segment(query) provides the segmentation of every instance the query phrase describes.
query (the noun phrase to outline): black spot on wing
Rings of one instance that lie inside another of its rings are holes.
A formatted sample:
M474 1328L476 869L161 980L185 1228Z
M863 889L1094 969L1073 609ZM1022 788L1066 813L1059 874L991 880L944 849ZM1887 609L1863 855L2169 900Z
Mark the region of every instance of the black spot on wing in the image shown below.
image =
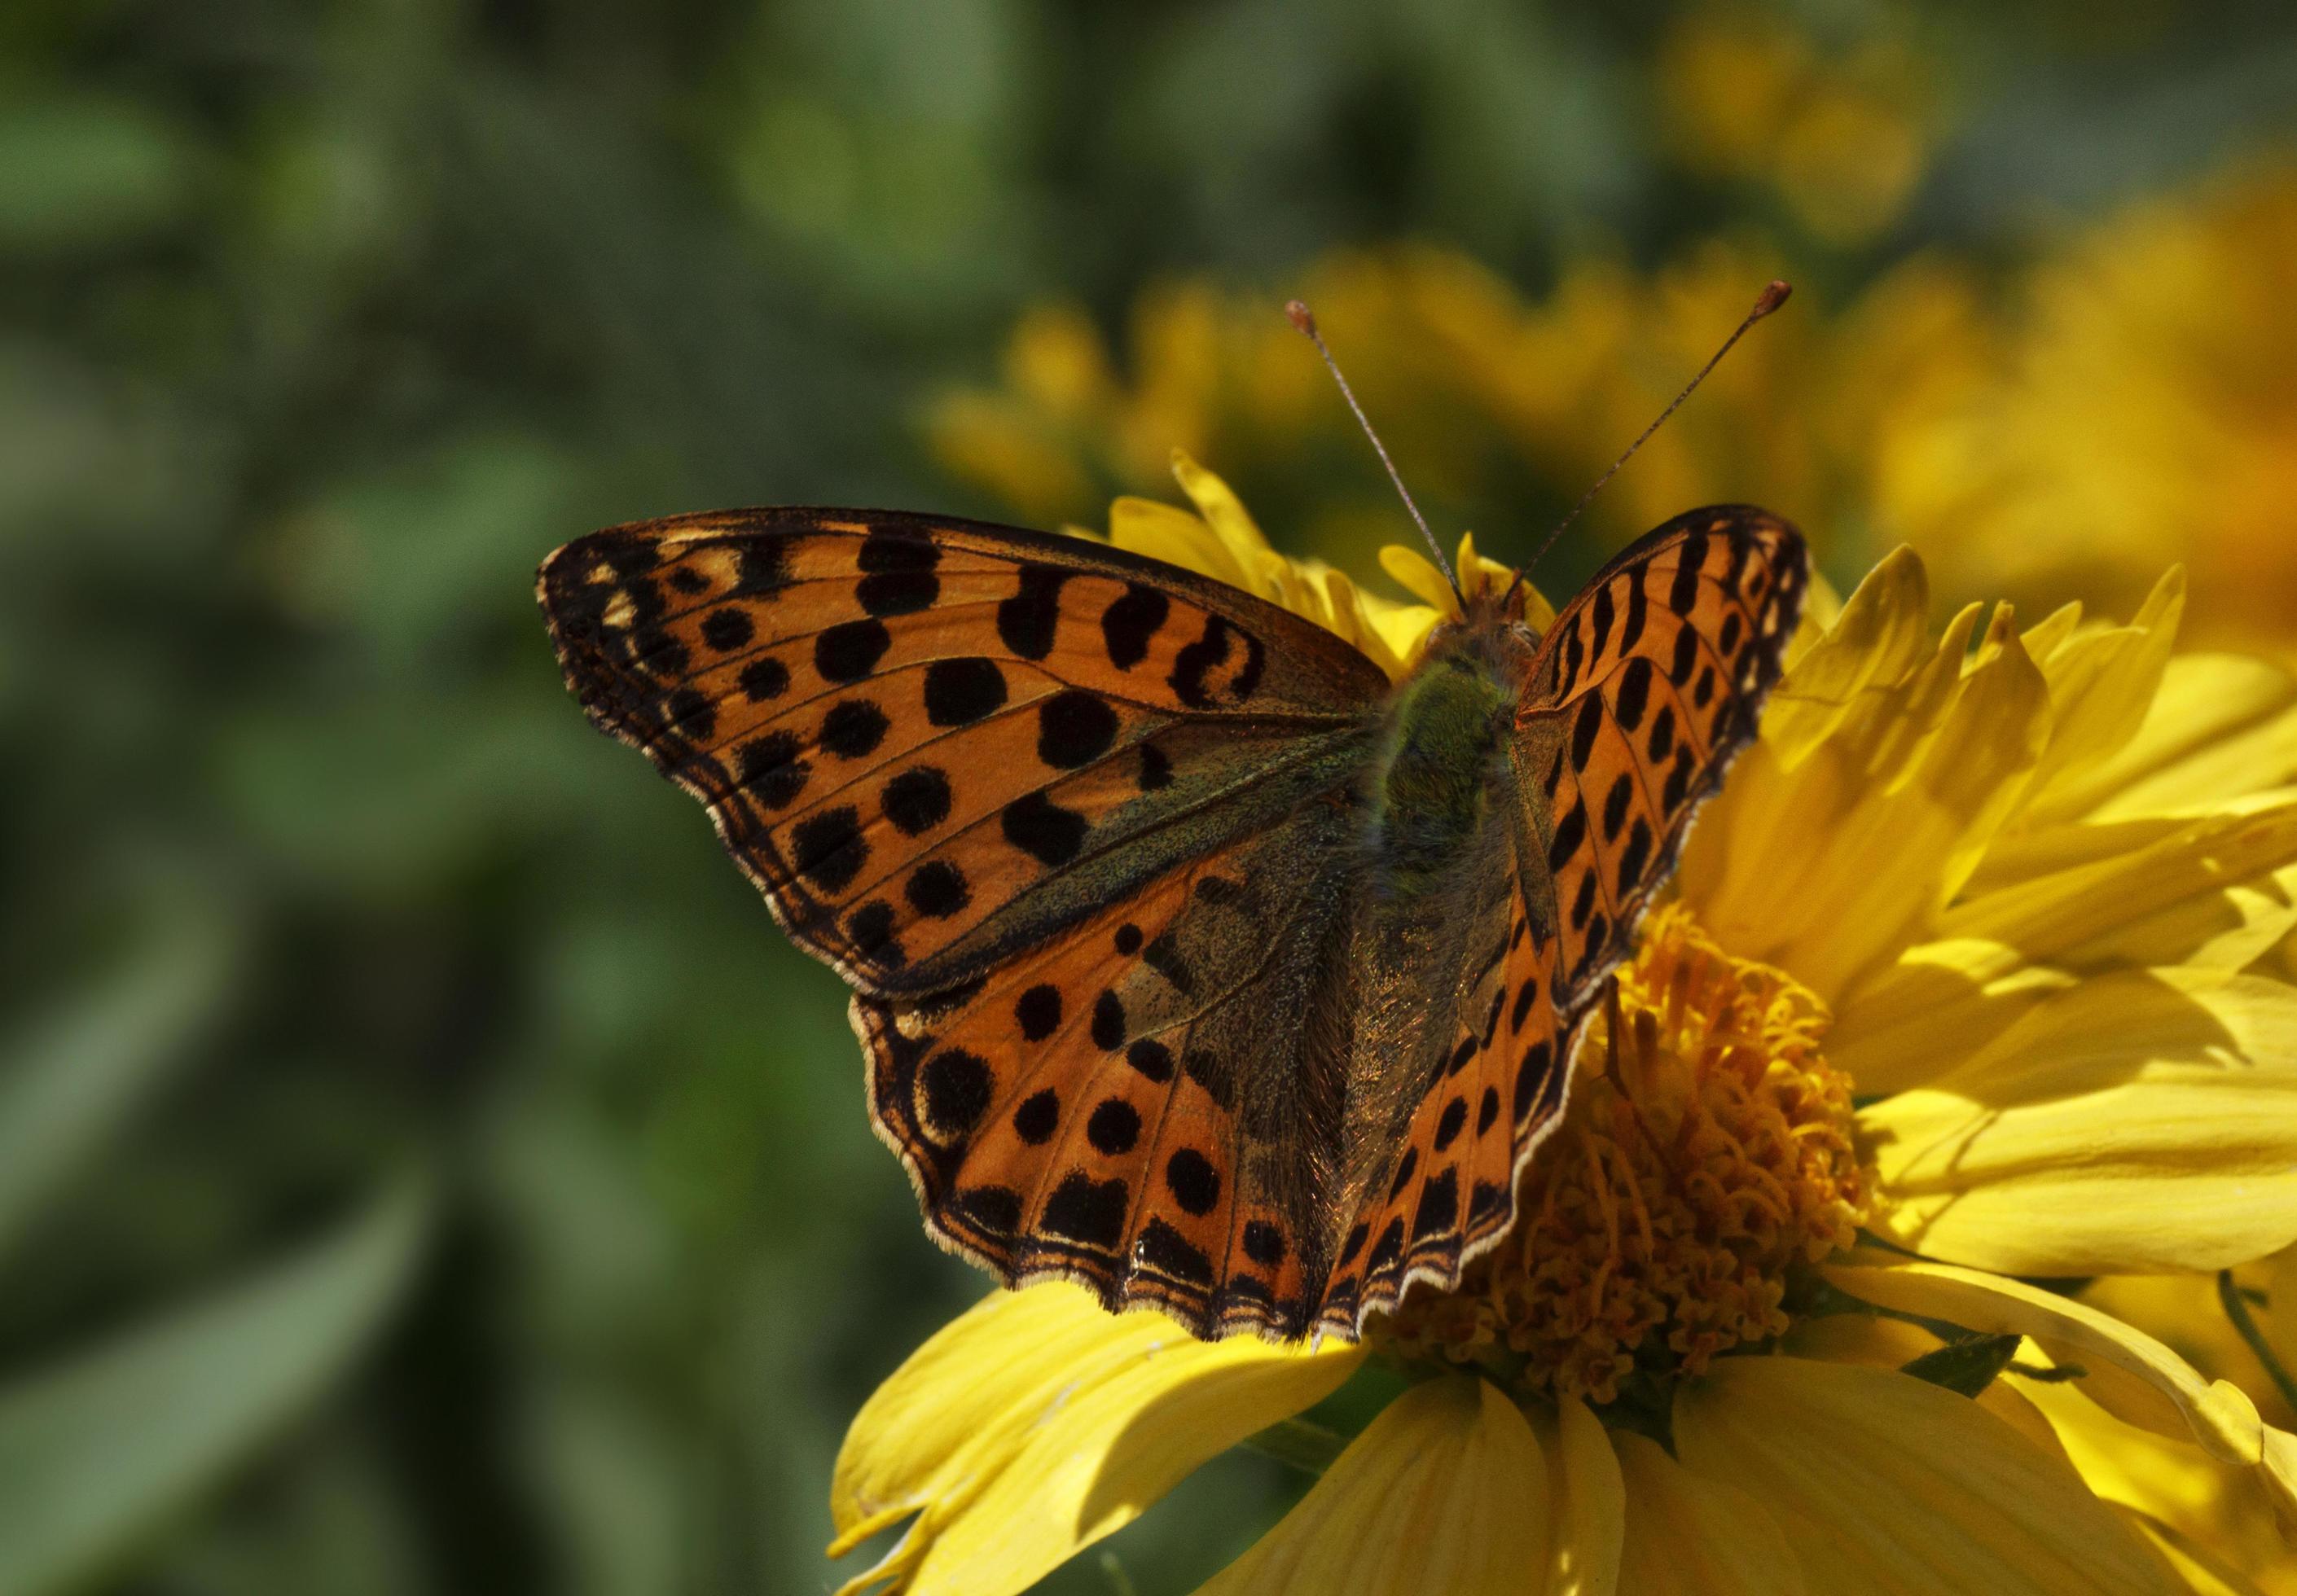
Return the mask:
M852 805L842 805L807 818L792 828L793 864L797 873L823 892L835 893L852 884L869 856L869 845L861 835L859 813Z
M1114 1248L1120 1238L1129 1205L1128 1183L1121 1178L1097 1182L1080 1170L1067 1173L1047 1202L1039 1223L1050 1235L1105 1250Z
M1152 639L1170 614L1170 602L1165 594L1154 588L1133 583L1104 611L1101 622L1107 658L1120 669L1128 670L1146 657Z
M1708 539L1702 532L1686 536L1676 555L1678 562L1668 594L1668 606L1679 616L1689 616L1697 606L1701 567L1705 560Z
M872 528L864 538L856 554L856 564L866 574L931 572L940 561L940 551L928 534L915 526L886 525Z
M737 679L739 688L753 704L769 702L780 697L787 689L790 679L787 668L782 662L770 656L762 656L745 663Z
M731 652L747 645L754 636L754 626L748 613L739 607L729 606L712 612L704 617L700 629L704 641L710 647L720 653Z
M959 868L947 860L933 860L923 863L912 873L905 885L904 894L913 911L928 918L948 918L962 911L972 901L969 884Z
M1634 893L1642 882L1643 872L1648 863L1652 839L1648 823L1639 816L1629 832L1627 841L1622 851L1618 868L1618 896L1624 898Z
M1184 1147L1175 1151L1166 1162L1165 1182L1175 1200L1185 1212L1200 1217L1210 1213L1219 1201L1222 1182L1218 1170L1200 1151Z
M1600 691L1591 691L1585 696L1574 723L1570 744L1572 762L1575 771L1584 771L1590 757L1602 720L1603 704Z
M1214 1274L1209 1257L1163 1219L1151 1217L1134 1242L1137 1261L1150 1270L1201 1287L1211 1284Z
M795 735L785 729L763 735L741 745L737 755L738 783L768 809L785 809L803 793L811 774L811 767L800 756L803 746Z
M993 661L976 656L935 661L926 669L924 695L928 721L935 727L951 728L971 724L995 712L1005 703L1009 691L1003 671Z
M891 636L884 623L873 618L843 622L823 630L815 639L814 658L816 669L825 680L840 685L869 677L891 646Z
M1051 654L1059 619L1059 593L1071 573L1056 567L1025 564L1018 572L1019 591L1000 603L996 619L1000 639L1017 658L1041 661Z
M915 837L940 824L951 812L952 794L945 774L931 766L918 766L897 774L885 786L880 798L881 810L888 820L905 835Z
M1058 1093L1050 1088L1033 1094L1017 1107L1012 1117L1014 1130L1026 1144L1040 1147L1049 1141L1059 1126L1059 1105Z
M1041 792L1031 792L1004 807L1000 819L1003 833L1009 842L1049 868L1058 868L1074 860L1081 851L1089 824L1083 815L1058 805Z
M1063 1016L1064 1006L1060 991L1051 984L1041 983L1026 989L1017 1000L1015 1008L1016 1021L1025 1040L1033 1042L1044 1041L1058 1029Z
M1058 769L1075 769L1092 762L1111 748L1120 727L1117 713L1102 695L1082 688L1068 688L1044 700L1039 706L1038 758L1046 765Z
M1648 703L1650 690L1656 674L1655 669L1648 658L1637 655L1622 669L1612 710L1613 717L1623 730L1633 733L1639 727Z
M928 608L939 597L940 579L929 570L891 570L863 576L856 584L855 596L859 606L869 615L882 617L913 613Z
M865 698L852 698L835 703L827 712L816 741L823 751L846 760L861 758L875 751L882 743L891 722L876 703Z

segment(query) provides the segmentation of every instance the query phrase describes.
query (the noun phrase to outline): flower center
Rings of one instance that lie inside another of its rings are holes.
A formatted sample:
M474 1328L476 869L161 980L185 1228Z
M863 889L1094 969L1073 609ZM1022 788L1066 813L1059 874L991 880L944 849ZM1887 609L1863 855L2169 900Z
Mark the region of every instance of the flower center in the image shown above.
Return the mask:
M1613 1403L1640 1383L1664 1390L1675 1376L1700 1374L1717 1354L1782 1334L1796 1273L1852 1242L1870 1200L1870 1171L1855 1142L1849 1082L1820 1051L1829 1016L1820 1000L1780 971L1725 955L1679 906L1652 915L1634 959L1618 973L1618 1008L1593 1016L1566 1117L1523 1172L1514 1229L1447 1294L1414 1290L1373 1334L1375 1345L1406 1359L1478 1364L1527 1392Z

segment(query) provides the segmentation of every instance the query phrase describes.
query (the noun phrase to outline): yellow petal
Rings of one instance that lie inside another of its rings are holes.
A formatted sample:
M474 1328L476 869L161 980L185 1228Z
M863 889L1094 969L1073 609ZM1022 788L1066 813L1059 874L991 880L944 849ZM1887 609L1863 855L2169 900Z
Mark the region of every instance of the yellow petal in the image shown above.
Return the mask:
M2088 1395L2089 1379L2039 1382L2012 1373L2000 1383L2014 1385L2046 1416L2077 1468L2096 1493L2142 1516L2142 1525L2197 1589L2268 1590L2279 1596L2297 1596L2297 1557L2276 1526L2271 1501L2252 1471L2212 1458L2189 1439L2165 1436L2112 1415Z
M2156 1560L2065 1464L2037 1449L1980 1405L1934 1385L1895 1372L1784 1357L1723 1359L1678 1396L1674 1419L1678 1456L1692 1472L1750 1492L1771 1511L1813 1590L1914 1593L2174 1592Z
M1334 620L1334 629L1382 668L1392 679L1400 679L1425 632L1424 625L1412 638L1412 651L1399 651L1382 622L1387 613L1408 608L1363 590L1338 568L1320 567L1318 572L1323 584L1327 605ZM1410 605L1413 613L1433 620L1432 613Z
M1457 596L1437 566L1419 550L1397 544L1383 545L1379 555L1381 566L1390 577L1429 607L1437 618L1456 617L1461 613Z
M2234 797L2287 783L2297 771L2297 682L2281 666L2233 655L2194 654L2172 658L2145 720L2129 743L2095 768L2062 784L2056 802L2094 822L2214 812Z
M2297 917L2297 908L2285 910L2289 894L2276 876L2297 861L2297 803L2251 812L2215 816L2186 823L2145 844L1974 896L1942 916L1939 929L1946 936L1990 940L2015 949L2029 962L2080 970L2204 962L2216 967L2238 968L2271 946ZM2232 901L2243 889L2272 904Z
M1527 1571L1544 1566L1548 1557L1547 1465L1529 1423L1511 1402L1479 1378L1444 1377L1412 1386L1379 1414L1295 1508L1253 1548L1202 1589L1211 1593L1410 1596L1436 1592L1513 1596L1526 1589Z
M2273 1262L2266 1284L2267 1305L2257 1312L2268 1341L2285 1370L2297 1371L2297 1247L2285 1248Z
M2105 1276L2095 1279L2079 1292L2083 1302L2162 1340L2205 1374L2232 1380L2257 1399L2261 1417L2285 1428L2297 1424L2297 1411L2280 1400L2271 1378L2224 1308L2216 1275L2185 1271L2178 1274ZM2297 1319L2297 1286L2285 1287L2276 1276L2297 1254L2297 1249L2285 1249L2281 1255L2234 1267L2234 1283L2249 1296L2252 1319L2287 1368L2294 1365L2291 1320Z
M1516 567L1484 556L1477 550L1472 531L1462 531L1455 562L1462 590L1471 597L1483 593L1503 596L1520 581L1520 617L1535 632L1544 633L1552 626L1555 612L1544 595L1525 580Z
M1546 1596L1615 1596L1620 1586L1626 1516L1625 1484L1609 1434L1581 1399L1560 1402L1552 1420L1543 1419L1537 1428L1559 1464L1552 1473L1553 1495L1548 1520L1553 1526L1553 1545Z
M1796 1357L1856 1363L1893 1370L1941 1345L1940 1337L1907 1320L1855 1312L1840 1312L1802 1319L1795 1323L1781 1342L1781 1351Z
M1778 1526L1757 1498L1728 1482L1704 1477L1680 1466L1655 1443L1624 1430L1613 1438L1626 1493L1628 1520L1621 1580L1626 1589L1641 1596L1798 1596L1807 1588L1799 1562Z
M1762 736L1785 769L1792 770L1857 707L1862 695L1897 684L1928 651L1929 601L1926 570L1913 549L1902 546L1885 557L1863 580L1831 625L1799 655L1769 699L1763 716Z
M1089 311L1079 303L1043 303L1025 309L1014 328L1003 359L1008 381L1017 392L1072 424L1088 418L1111 399L1116 385L1105 342Z
M2088 798L2079 779L2118 753L2138 732L2151 707L2169 661L2184 606L2186 586L2183 568L2172 567L2161 580L2128 626L2096 629L2072 636L2036 658L2048 683L2053 712L2051 740L2036 770L2021 825L2030 826L2073 817L2085 811Z
M1177 448L1172 452L1172 472L1201 515L1241 568L1250 572L1257 567L1262 558L1275 552L1236 495L1223 480Z
M2047 997L1963 1065L1929 1086L1889 1097L1859 1111L1860 1130L1875 1140L1881 1202L1870 1222L1875 1230L1914 1252L2013 1274L2050 1276L2216 1269L2272 1253L2297 1239L2297 989L2277 981L2203 970L2168 969L2095 976Z
M1129 496L1116 499L1110 508L1110 541L1118 548L1178 565L1234 587L1251 589L1251 575L1231 550L1204 521L1178 507Z
M2079 628L2084 613L2083 605L2078 599L2067 602L2022 635L2029 655L2045 665L2059 647L2067 642Z
M2147 1540L2172 1575L2196 1596L2272 1596L2294 1587L2278 1582L2271 1592L2218 1555L2214 1550L2181 1534L2159 1520L2118 1503L2114 1509L2126 1526Z
M1336 1389L1363 1361L1360 1347L1304 1351L1240 1337L1205 1344L1154 1312L1109 1315L1079 1287L1056 1283L994 1294L937 1333L878 1388L856 1418L839 1456L833 1482L834 1557L915 1514L894 1550L844 1588L988 1595L1021 1591L1083 1547L1120 1528L1204 1461L1258 1430L1301 1411Z
M1822 1267L1828 1282L1861 1301L1991 1334L2018 1334L2034 1338L2054 1362L2096 1370L2101 1361L2149 1387L2165 1402L2131 1407L2132 1420L2173 1436L2189 1436L2220 1461L2255 1467L2262 1459L2264 1428L2249 1397L2227 1381L2210 1382L2162 1343L2081 1302L1987 1271L1918 1260L1903 1260L1890 1265L1832 1264Z
M1935 939L1912 947L1838 1003L1828 1053L1870 1096L1924 1084L1968 1059L2054 991L2079 977L2116 970L2167 966L2238 970L2297 928L2297 804L2261 813L2174 823L2169 835L2091 862L2036 876L1968 899L1940 916Z
M1739 955L1786 967L1828 1001L1922 934L1966 879L2016 799L2047 734L2048 705L2043 679L2024 653L2005 612L1997 612L1988 634L1985 662L1964 670L1974 610L1959 616L1926 662L1897 682L1856 694L1850 710L1790 769L1765 738L1749 750L1692 836L1681 874L1681 895L1718 940Z
M2262 1476L2284 1539L2297 1551L2297 1435L2268 1426L2263 1439Z

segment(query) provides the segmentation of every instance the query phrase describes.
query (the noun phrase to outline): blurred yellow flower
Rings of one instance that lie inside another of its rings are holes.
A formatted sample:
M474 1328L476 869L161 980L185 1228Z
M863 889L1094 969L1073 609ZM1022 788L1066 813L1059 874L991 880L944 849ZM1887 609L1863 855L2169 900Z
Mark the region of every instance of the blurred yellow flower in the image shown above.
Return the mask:
M1949 559L1966 580L2021 591L2070 591L2097 603L2125 604L2142 588L2145 572L2171 556L2188 563L2209 638L2287 647L2297 629L2297 165L2282 161L2240 171L2198 193L2148 202L2094 225L2032 273L1997 373L1910 441L1930 467L1897 477L1878 494L1879 514Z
M1535 304L1463 255L1419 245L1334 255L1311 268L1302 287L1417 487L1431 502L1510 506L1513 522L1489 529L1494 547L1524 555L1700 366L1782 264L1774 251L1744 240L1718 241L1653 274L1601 253L1577 259ZM1393 502L1313 356L1268 298L1224 294L1195 281L1151 290L1133 308L1125 380L1097 330L1077 311L1045 307L1025 317L1009 341L1001 386L944 396L927 416L930 440L943 465L1039 524L1080 517L1101 488L1147 490L1163 475L1170 447L1241 461L1310 502L1300 539L1343 561L1368 563L1399 524ZM1807 290L1744 342L1591 506L1579 526L1586 541L1615 543L1692 503L1761 501L1860 545L1882 484L1929 473L1935 421L1957 412L1992 366L1992 336L1975 284L1946 262L1917 258L1889 273L1846 307ZM1525 478L1545 486L1546 499L1523 502Z
M1828 242L1854 243L1870 238L1898 219L1922 176L1940 121L1935 69L1904 39L1885 32L1832 52L1775 13L1736 7L1693 11L1678 17L1661 47L1653 94L1678 157L1695 172L1773 185L1804 226Z
M2174 652L2184 589L2173 571L2126 625L2089 624L2071 607L2021 631L2006 608L1964 610L1934 638L1923 564L1902 549L1841 603L1817 594L1759 735L1692 835L1674 905L1654 918L1620 982L1618 1038L1601 1021L1562 1131L1526 1176L1526 1227L1449 1295L1416 1294L1362 1346L1200 1343L1152 1312L1109 1316L1066 1285L994 1295L938 1334L878 1391L848 1435L833 1496L839 1555L899 1525L899 1539L848 1591L1016 1592L1138 1515L1196 1465L1321 1401L1377 1353L1420 1377L1335 1456L1298 1506L1208 1588L1218 1591L1992 1592L2283 1590L2297 1521L2297 1438L2265 1422L2252 1396L2098 1306L2029 1281L2239 1267L2297 1243L2297 991L2260 960L2297 926L2297 695L2269 666ZM1274 555L1222 483L1182 462L1196 514L1118 506L1111 528L1127 546L1237 580L1407 663L1428 623ZM2194 712L2235 698L2250 713Z

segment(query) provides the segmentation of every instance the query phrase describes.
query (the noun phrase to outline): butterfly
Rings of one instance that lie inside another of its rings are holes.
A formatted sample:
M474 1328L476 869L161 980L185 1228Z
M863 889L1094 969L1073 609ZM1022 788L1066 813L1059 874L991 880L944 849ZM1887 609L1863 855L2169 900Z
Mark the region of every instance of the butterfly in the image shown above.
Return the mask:
M1203 575L1081 539L899 512L785 507L696 514L605 529L563 547L541 566L538 594L568 684L591 719L696 797L790 937L850 983L874 1126L908 1169L932 1238L1013 1286L1054 1277L1082 1282L1110 1310L1154 1304L1199 1337L1355 1337L1415 1279L1445 1288L1511 1226L1517 1175L1559 1123L1584 1025L1673 868L1691 819L1751 735L1799 617L1809 563L1798 532L1758 508L1725 505L1677 516L1611 559L1542 635L1526 622L1521 587L1480 593L1438 629L1400 683L1331 630Z

